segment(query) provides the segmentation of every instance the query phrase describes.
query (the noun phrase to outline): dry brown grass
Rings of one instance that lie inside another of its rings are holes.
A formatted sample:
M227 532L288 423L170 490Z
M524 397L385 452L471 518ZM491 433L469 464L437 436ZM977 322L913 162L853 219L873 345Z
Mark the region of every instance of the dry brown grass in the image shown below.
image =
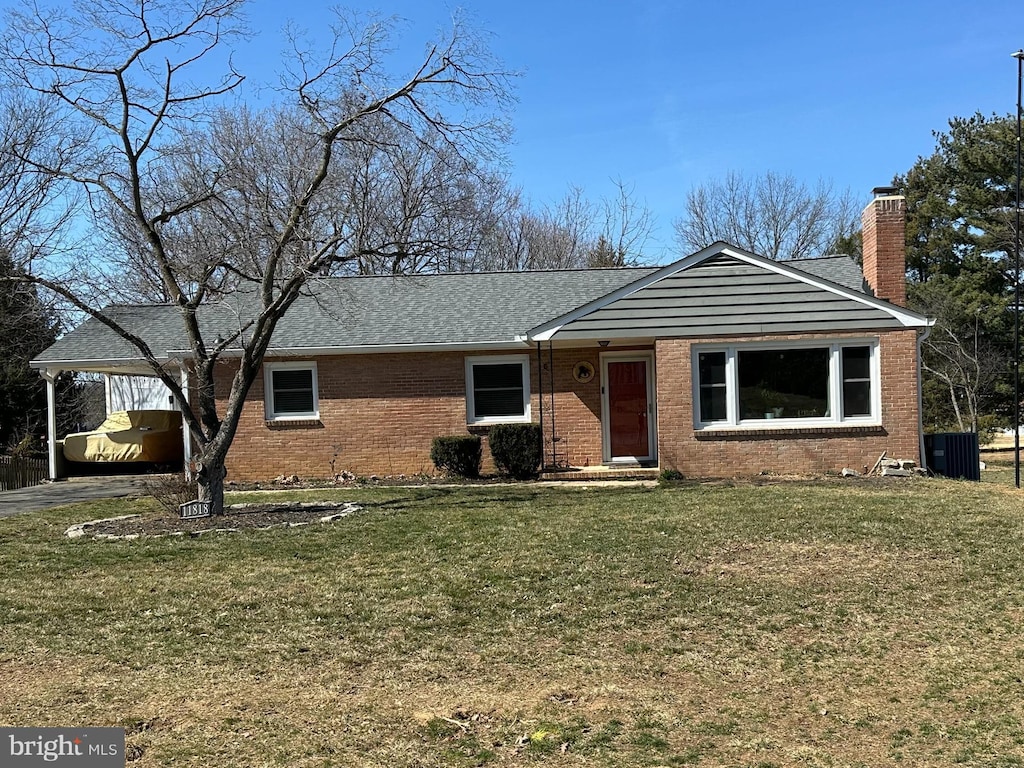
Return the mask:
M1024 607L1021 496L999 487L939 481L885 485L792 484L640 490L424 489L349 490L336 497L363 502L368 512L329 527L244 533L190 541L66 542L58 534L70 522L147 504L127 502L0 521L0 722L19 725L93 724L126 726L138 766L288 766L743 765L755 766L1024 765L1022 686Z

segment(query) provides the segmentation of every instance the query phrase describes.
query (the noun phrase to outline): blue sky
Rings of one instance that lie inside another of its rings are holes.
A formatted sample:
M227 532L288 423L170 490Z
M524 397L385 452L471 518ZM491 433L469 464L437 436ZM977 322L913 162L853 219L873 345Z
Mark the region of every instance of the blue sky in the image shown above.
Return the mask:
M415 55L457 7L467 11L478 27L490 32L493 51L511 68L523 72L516 85L518 103L512 116L516 134L508 153L512 178L538 204L553 202L573 183L595 198L614 193L612 179L621 178L654 213L657 226L649 254L660 262L676 257L672 226L692 185L722 177L731 170L754 174L770 170L791 173L812 186L820 177L852 191L866 203L872 187L885 184L934 147L932 131L944 129L950 117L978 112L1009 114L1015 107L1017 69L1011 52L1024 46L1024 4L1019 0L987 0L983 3L941 0L830 2L656 1L591 2L466 0L462 4L428 0L354 1L345 5L404 17L402 49ZM289 19L310 30L322 29L329 15L321 3L255 0L248 9L253 27L261 33L237 58L242 68L276 62L281 25Z

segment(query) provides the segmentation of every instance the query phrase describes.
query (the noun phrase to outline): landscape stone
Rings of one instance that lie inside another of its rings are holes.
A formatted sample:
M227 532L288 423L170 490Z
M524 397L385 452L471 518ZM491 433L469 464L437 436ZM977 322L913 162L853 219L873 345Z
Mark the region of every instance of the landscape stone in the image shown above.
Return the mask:
M898 467L889 467L887 466L882 469L881 475L891 477L909 477L913 474L910 470L902 469Z

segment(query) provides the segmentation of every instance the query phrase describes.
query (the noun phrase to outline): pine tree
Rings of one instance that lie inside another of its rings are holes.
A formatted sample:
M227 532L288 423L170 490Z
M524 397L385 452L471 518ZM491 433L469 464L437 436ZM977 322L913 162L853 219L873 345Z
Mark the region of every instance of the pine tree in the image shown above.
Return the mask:
M11 448L26 438L45 435L46 401L45 384L38 372L29 367L28 362L54 342L59 334L59 324L53 311L41 301L34 286L4 279L12 275L15 269L11 257L0 250L0 452Z
M908 300L912 307L936 319L936 325L924 346L924 422L929 429L985 431L986 427L1008 426L1012 420L1012 315L1006 310L1012 306L1013 217L1015 200L1015 122L1012 117L975 115L950 119L948 133L937 133L934 154L919 158L908 172L894 180L907 199L907 238Z
M907 222L908 268L911 279L921 283L936 274L957 275L963 270L977 270L986 261L994 260L1004 269L1013 252L1013 211L1015 192L1015 120L1009 116L984 116L979 113L967 118L956 117L950 120L948 133L936 133L936 148L932 155L920 158L906 174L894 180L907 199Z

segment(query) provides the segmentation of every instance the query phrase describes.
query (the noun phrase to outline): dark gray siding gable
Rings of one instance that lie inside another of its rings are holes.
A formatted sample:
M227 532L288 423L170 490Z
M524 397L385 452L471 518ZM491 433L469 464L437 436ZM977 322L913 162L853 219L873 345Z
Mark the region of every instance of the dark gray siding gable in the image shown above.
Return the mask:
M668 276L566 324L553 335L555 339L662 337L689 337L889 329L902 327L900 321L889 313L844 295L727 255L720 255Z

